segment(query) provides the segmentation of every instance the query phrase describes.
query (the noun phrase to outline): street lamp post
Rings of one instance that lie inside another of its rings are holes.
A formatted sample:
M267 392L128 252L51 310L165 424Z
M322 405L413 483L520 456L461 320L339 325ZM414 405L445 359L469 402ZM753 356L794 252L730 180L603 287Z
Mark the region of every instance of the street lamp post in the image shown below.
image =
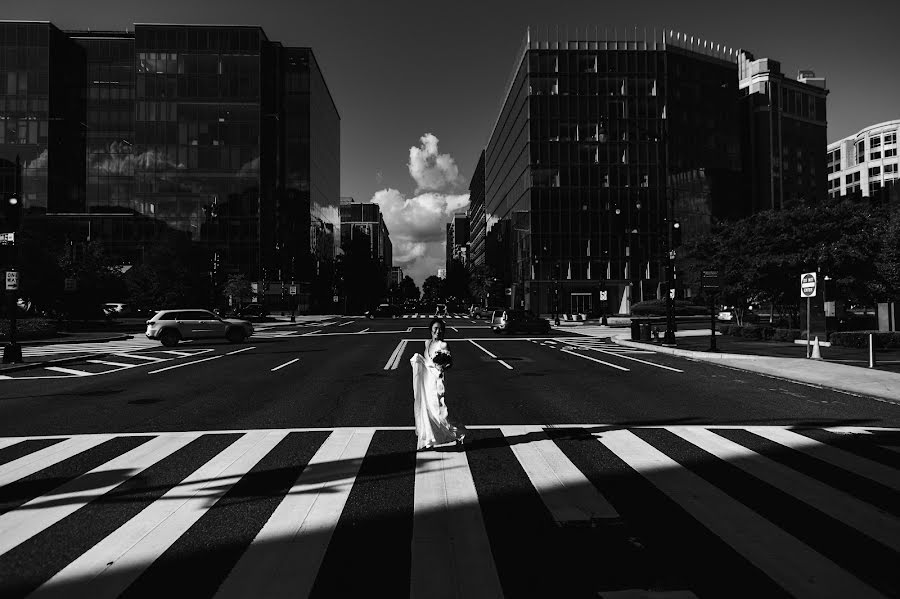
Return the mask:
M674 300L675 287L674 282L674 267L675 251L673 245L673 228L680 228L680 224L666 219L666 228L665 235L667 256L666 254L666 316L667 320L664 340L664 344L669 345L676 345L675 331Z

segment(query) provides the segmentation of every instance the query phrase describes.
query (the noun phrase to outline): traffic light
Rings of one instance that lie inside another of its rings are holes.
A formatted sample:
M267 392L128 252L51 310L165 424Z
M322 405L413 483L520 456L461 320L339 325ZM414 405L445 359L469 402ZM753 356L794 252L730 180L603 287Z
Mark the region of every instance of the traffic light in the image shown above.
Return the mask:
M13 194L2 198L2 213L0 213L0 233L7 233L16 232L21 228L22 212L22 203L20 199L16 194Z

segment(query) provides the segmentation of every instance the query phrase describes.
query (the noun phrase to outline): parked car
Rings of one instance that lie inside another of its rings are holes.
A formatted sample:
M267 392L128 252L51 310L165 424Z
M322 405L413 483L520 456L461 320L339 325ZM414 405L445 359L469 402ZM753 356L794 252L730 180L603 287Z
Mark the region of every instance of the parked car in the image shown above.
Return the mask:
M264 318L269 315L269 311L264 305L257 303L250 303L241 307L235 311L235 316L241 319L254 318Z
M105 314L109 316L123 316L131 312L128 304L119 302L111 302L103 304L102 308Z
M541 333L549 333L551 329L549 320L539 317L528 311L507 309L494 311L492 316L491 325L492 331L497 334L502 333L528 332Z
M226 339L232 343L240 343L253 334L253 326L249 321L238 319L221 319L208 310L194 309L159 310L147 323L146 337L158 340L165 346L170 347L177 345L179 341L193 339Z
M372 310L366 311L365 316L370 319L373 319L377 317L397 317L402 315L403 311L401 307L384 303L386 304L381 304Z

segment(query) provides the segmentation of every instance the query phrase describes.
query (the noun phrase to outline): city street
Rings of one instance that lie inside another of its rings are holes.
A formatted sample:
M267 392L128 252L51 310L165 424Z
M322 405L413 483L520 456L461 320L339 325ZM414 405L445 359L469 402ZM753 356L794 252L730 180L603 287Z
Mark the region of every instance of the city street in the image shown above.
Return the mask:
M683 597L896 597L900 588L895 566L900 552L900 407L894 404L614 344L591 327L556 328L550 335L494 335L483 319L447 318L447 339L455 364L446 376L449 415L471 429L464 445L416 453L409 358L423 349L430 317L383 319L340 318L258 329L244 344L193 341L169 349L140 337L79 348L86 356L57 366L5 372L0 386L0 596L156 596L174 587L185 596L499 596L611 596L622 590L684 591Z

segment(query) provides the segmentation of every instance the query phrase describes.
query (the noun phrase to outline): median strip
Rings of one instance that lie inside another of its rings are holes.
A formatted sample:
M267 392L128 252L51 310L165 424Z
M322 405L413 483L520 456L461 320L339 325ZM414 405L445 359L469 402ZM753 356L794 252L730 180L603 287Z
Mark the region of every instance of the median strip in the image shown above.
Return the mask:
M148 374L153 374L165 371L190 365L208 361L218 359L224 356L222 355L214 356L198 360L183 363L148 372Z
M289 361L283 364L271 369L271 372L274 372L289 365L299 361L299 357Z

